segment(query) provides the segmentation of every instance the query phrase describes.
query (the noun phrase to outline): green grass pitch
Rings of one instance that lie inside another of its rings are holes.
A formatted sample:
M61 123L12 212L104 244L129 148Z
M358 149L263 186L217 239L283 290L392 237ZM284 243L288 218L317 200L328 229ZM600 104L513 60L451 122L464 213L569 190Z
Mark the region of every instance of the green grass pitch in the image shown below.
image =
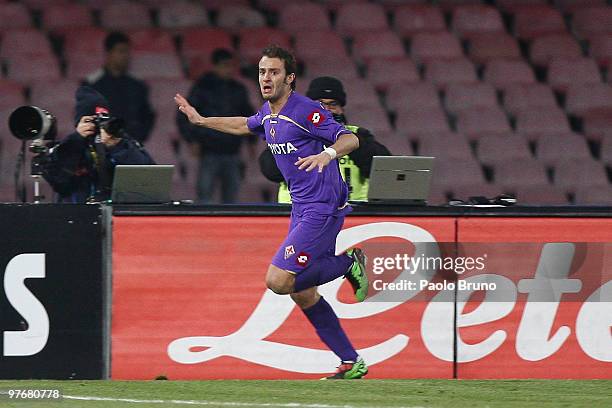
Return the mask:
M95 408L118 407L149 408L173 407L268 408L296 408L431 407L475 408L479 407L506 408L612 407L612 381L608 380L364 380L342 381L238 381L221 380L213 381L0 381L0 406L8 408ZM16 401L8 399L7 390L16 388L43 389L60 389L64 397L62 401Z

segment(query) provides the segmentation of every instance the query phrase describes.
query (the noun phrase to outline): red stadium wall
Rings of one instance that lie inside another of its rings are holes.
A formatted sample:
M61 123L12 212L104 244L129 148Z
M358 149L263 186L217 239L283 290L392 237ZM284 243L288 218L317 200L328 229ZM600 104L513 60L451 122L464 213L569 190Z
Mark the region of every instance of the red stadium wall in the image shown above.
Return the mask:
M321 293L332 304L351 340L370 365L369 378L595 378L612 378L610 351L610 323L607 319L607 337L601 335L603 316L611 316L610 302L584 302L585 297L606 283L601 295L610 296L611 286L612 244L612 220L592 219L552 219L357 217L348 217L337 243L338 251L360 241L372 253L401 251L416 254L415 242L459 243L459 253L488 249L472 243L488 243L492 261L488 273L515 283L534 276L543 243L560 241L602 243L583 245L577 254L589 261L573 272L571 278L579 278L590 270L600 271L599 279L584 279L583 292L563 296L551 327L551 336L564 326L571 332L556 350L540 337L521 331L521 346L531 344L553 352L537 361L528 353L517 351L517 333L522 323L524 330L551 313L546 302L532 302L528 321L521 323L528 295L519 292L515 302L458 302L457 338L459 345L454 353L454 303L444 291L423 291L412 298L388 299L382 293L361 304L352 304L349 286L340 279L321 288ZM150 379L162 374L171 379L209 379L224 378L247 379L316 378L333 370L338 360L319 340L310 325L288 297L275 295L265 289L264 278L267 265L287 231L287 217L114 217L113 238L113 298L111 378L119 379ZM515 248L495 246L494 242L517 243ZM581 340L576 335L579 320ZM591 326L596 326L597 334L590 333Z

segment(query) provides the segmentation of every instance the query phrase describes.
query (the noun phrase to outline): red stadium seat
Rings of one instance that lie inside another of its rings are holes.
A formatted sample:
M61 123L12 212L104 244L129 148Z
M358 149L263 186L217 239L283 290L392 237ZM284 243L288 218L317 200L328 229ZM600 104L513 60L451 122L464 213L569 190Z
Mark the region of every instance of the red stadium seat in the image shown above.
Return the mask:
M521 84L531 84L535 83L535 76L532 70L526 62L519 60L507 60L502 59L498 60L493 60L488 63L485 69L484 76L485 81L500 89L506 89Z
M531 7L524 7L516 10L515 14L514 31L517 37L528 40L543 35L565 33L566 29L563 18L559 11L549 6L539 5L535 5Z
M12 80L27 83L36 80L60 80L60 71L58 62L55 57L43 55L15 55L7 62L8 74L8 78Z
M571 35L567 34L558 34L543 36L534 39L531 45L530 52L531 61L538 66L547 66L552 59L563 57L561 58L571 59L578 58L582 55L580 47L574 38Z
M584 135L590 140L601 140L608 136L612 136L612 108L603 108L588 112L582 116L584 124Z
M452 30L461 37L468 39L475 35L486 33L500 33L504 32L504 26L499 11L495 8L491 6L481 5L467 5L456 7L452 13Z
M474 185L485 185L485 181L481 167L475 159L469 159L461 160L458 159L454 160L437 160L434 169L432 185L454 193L453 195L458 196L464 185L472 189Z
M437 0L437 4L445 11L452 12L455 8L470 5L480 5L484 2L481 0Z
M494 166L494 176L495 184L509 190L516 190L518 188L523 188L529 186L540 186L549 184L543 165L535 159L530 158L524 159L506 159L496 162Z
M406 37L410 37L417 33L430 32L437 32L446 31L446 26L444 21L444 17L440 8L429 5L404 5L397 8L394 13L394 30L401 36Z
M380 4L388 11L394 12L397 10L406 6L422 6L427 4L429 0L376 0L376 3Z
M612 34L603 34L601 35L595 35L590 38L589 45L590 43L589 50L590 55L594 58L600 66L605 67L610 67L612 64Z
M599 70L594 60L589 58L579 58L555 58L550 62L548 70L548 82L554 90L563 92L567 91L568 87L573 84L581 84L600 83L601 79Z
M377 90L386 91L403 83L411 83L418 82L420 78L417 70L412 60L406 58L394 59L373 59L368 65L368 80L375 86Z
M537 83L536 84L520 85L509 87L504 94L504 106L507 111L514 115L522 111L545 109L551 109L557 107L556 100L551 88L545 84Z
M87 6L80 4L52 4L46 7L42 15L43 26L47 29L52 30L67 27L86 27L93 26L92 10Z
M612 168L612 133L601 139L601 159L602 163Z
M529 140L535 140L545 136L566 134L570 132L569 122L564 112L557 106L552 108L540 108L536 110L528 110L517 113L516 118L516 131L524 135Z
M575 192L578 188L582 188L586 186L603 187L609 188L609 182L603 165L599 162L594 160L574 159L567 159L557 164L554 171L554 184L558 187L563 189L568 192Z
M101 69L104 63L104 56L100 54L96 56L92 56L87 53L83 54L78 54L74 53L66 61L67 65L66 75L67 79L78 80L82 80L97 71Z
M475 69L471 62L466 57L460 57L462 58L439 60L433 60L426 64L426 79L436 85L438 88L443 89L452 84L474 83L477 82L477 78Z
M397 134L393 134L391 137L387 137L383 140L378 135L385 132L379 132L374 134L377 140L385 145L393 155L413 155L414 153L410 143L409 143L408 139Z
M492 85L482 82L478 82L473 84L452 84L447 87L445 95L445 104L447 109L452 113L457 113L463 110L478 107L492 107L497 106L497 99L496 92Z
M566 195L563 191L552 185L548 184L525 186L519 185L515 186L514 191L517 201L521 205L559 205L568 204L568 199Z
M434 133L426 135L420 135L418 142L418 151L420 155L430 156L434 156L442 160L474 160L472 152L465 136L459 133Z
M448 32L440 32L436 33L417 33L412 39L411 52L412 56L417 63L426 63L434 59L451 58L458 58L463 56L461 46L458 39Z
M6 111L4 110L14 109L19 106L25 104L25 98L24 89L23 85L17 82L4 79L0 79L0 94L3 96L0 99L0 111ZM1 123L7 123L6 121Z
M517 59L521 58L520 50L516 40L507 33L486 33L472 36L468 44L468 53L470 58L475 62L481 64L485 64L491 60L498 59Z
M555 166L564 160L574 158L578 159L591 160L592 158L585 139L579 135L570 133L564 134L552 134L540 137L537 143L537 148L536 153L538 160L547 166Z
M261 27L266 25L265 17L259 11L247 6L228 6L220 8L217 18L217 25L222 28L237 32L241 29L248 28Z
M514 14L517 10L526 7L524 6L546 5L550 2L547 0L496 0L496 3L500 10L507 13Z
M2 41L0 49L0 58L9 59L20 56L34 55L49 58L53 58L53 53L49 42L43 32L32 29L17 29L6 31L2 36Z
M386 104L389 109L393 111L411 111L423 109L440 109L440 103L437 91L433 84L426 82L414 82L416 83L398 84L397 86L390 88L386 96Z
M519 135L512 133L507 133L509 134L485 136L478 140L477 151L477 155L479 159L483 164L490 165L505 160L521 160L533 158L528 148L527 141Z
M566 97L566 110L570 113L581 116L590 111L602 109L612 109L612 86L601 83L599 84L592 84L574 85L569 87Z
M182 54L187 57L200 56L210 59L210 56L215 49L220 48L233 49L231 36L224 30L217 28L190 28L182 31Z
M342 58L332 59L315 60L307 62L305 65L308 79L313 79L322 76L330 76L335 77L343 82L347 83L358 80L360 79L355 65L347 56Z
M285 5L279 9L279 28L288 33L297 33L304 30L313 31L320 31L331 30L331 25L328 14L324 7L319 4L304 2Z
M595 205L608 206L612 205L612 185L606 186L598 186L576 187L575 192L574 203L578 205Z
M333 31L306 31L295 36L295 47L296 57L300 59L314 59L319 58L323 55L337 55L344 56L348 55L344 46L344 43L341 37Z
M612 34L612 7L604 5L600 7L593 7L581 8L575 11L572 20L573 31L579 36L583 38L589 38L594 34Z
M391 132L392 130L387 114L380 106L374 106L366 108L358 105L356 107L351 101L351 105L347 109L347 116L353 118L355 122L361 126L370 130L375 134L382 133ZM352 95L349 92L348 95Z
M457 114L457 130L463 133L471 140L475 140L487 135L506 134L511 131L506 114L497 106L491 107L477 107L470 109L463 110Z
M406 56L402 42L396 34L388 30L378 32L366 32L355 34L353 45L353 56L359 61L366 64L370 61L382 58L402 58Z
M564 13L571 14L582 9L593 7L606 6L606 0L556 0L556 4L559 9Z
M173 99L176 93L180 93L184 96L187 97L192 84L191 81L184 79L157 79L159 80L148 81L150 92L150 99L155 111L168 110L176 111L176 105Z
M141 53L133 56L131 63L131 72L137 77L144 79L156 79L160 78L171 79L179 79L184 77L181 64L179 58L174 54Z
M141 29L127 32L129 36L131 44L131 49L134 54L145 53L175 53L175 47L173 38L169 33L160 29L149 28L147 29Z
M32 23L29 11L28 11L27 7L22 4L16 3L0 3L0 30L4 31L8 29L27 28L32 27Z
M163 28L169 29L191 27L201 27L210 25L208 14L203 4L194 3L186 1L178 1L174 2L171 2L159 8L158 13L159 26Z
M427 108L412 110L398 110L396 120L396 130L401 133L406 134L410 139L417 138L421 135L442 132L450 132L450 128L444 111L439 108Z
M112 30L125 30L151 27L151 20L149 10L145 5L124 1L118 1L105 4L100 11L100 20L102 27Z
M52 110L56 107L61 107L72 112L75 102L75 92L79 85L78 80L67 80L45 81L32 81L30 88L30 102L34 105L42 107L47 109Z
M276 44L285 48L290 48L290 36L283 31L277 29L266 27L257 27L240 30L240 42L239 47L240 55L247 63L256 64L261 57L261 51L270 44Z
M301 6L308 7L311 3L307 0L257 0L256 2L258 7L262 9L268 10L279 13L282 13L284 8L296 6Z
M347 2L338 8L335 28L342 36L350 36L367 31L373 31L380 32L388 29L387 20L383 7L377 4L367 3L357 3Z
M372 84L362 79L356 79L351 81L343 81L345 90L348 98L350 98L350 105L353 109L358 106L362 106L368 108L381 108L380 101L378 96Z
M72 60L74 55L81 57L88 54L93 57L103 57L104 53L104 40L107 34L106 30L96 27L75 27L73 28L64 28L54 30L54 33L62 37L64 41L64 46L63 48L64 54L68 60Z

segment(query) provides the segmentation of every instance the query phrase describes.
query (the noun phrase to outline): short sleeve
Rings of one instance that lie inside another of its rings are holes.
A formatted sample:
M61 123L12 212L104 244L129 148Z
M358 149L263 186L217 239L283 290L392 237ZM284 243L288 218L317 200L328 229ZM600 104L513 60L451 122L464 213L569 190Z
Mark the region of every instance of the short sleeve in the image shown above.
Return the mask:
M260 110L255 114L247 118L247 126L250 131L254 134L265 140L265 130L263 124L263 114Z
M335 121L331 113L323 108L315 108L308 112L305 121L306 127L311 134L325 143L330 145L335 143L341 134L350 134L351 132L343 125Z

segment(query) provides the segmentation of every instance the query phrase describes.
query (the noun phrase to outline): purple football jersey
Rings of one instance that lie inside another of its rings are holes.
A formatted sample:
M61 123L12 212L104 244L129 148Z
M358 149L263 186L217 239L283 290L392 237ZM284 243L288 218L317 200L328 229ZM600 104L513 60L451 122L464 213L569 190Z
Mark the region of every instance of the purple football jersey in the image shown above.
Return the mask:
M266 140L275 158L278 167L288 184L293 203L315 205L321 213L334 214L347 202L348 189L341 176L337 160L334 160L319 173L317 168L309 172L301 170L294 164L298 159L318 154L327 146L333 145L341 134L351 134L349 130L334 120L331 113L323 108L320 103L292 91L286 103L278 114L271 114L269 103L266 102L256 114L248 118L247 124L250 131Z

